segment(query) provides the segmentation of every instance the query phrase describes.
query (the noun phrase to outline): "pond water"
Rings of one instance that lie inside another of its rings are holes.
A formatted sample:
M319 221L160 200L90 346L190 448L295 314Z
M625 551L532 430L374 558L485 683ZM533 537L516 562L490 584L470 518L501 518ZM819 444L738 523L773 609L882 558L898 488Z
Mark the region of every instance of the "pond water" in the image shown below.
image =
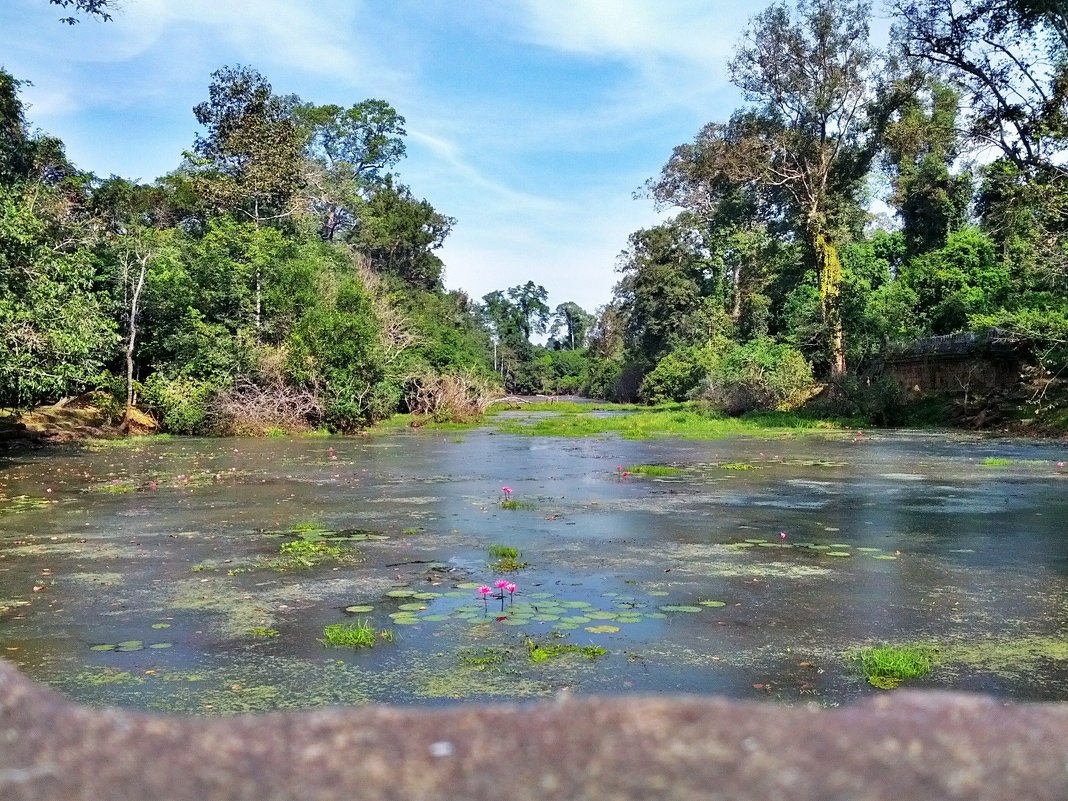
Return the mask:
M365 438L179 439L89 450L45 451L0 460L0 654L34 678L80 701L198 715L373 702L429 704L537 698L565 690L586 694L688 692L831 706L876 692L845 655L873 643L930 643L940 648L935 671L911 686L991 692L1015 700L1068 700L1068 477L1056 465L1066 446L942 433L875 432L711 441L531 438L498 434L489 428L458 433L406 432ZM391 633L370 648L328 647L321 642L327 625L358 622ZM494 544L518 550L519 570L496 574L489 551ZM279 546L299 540L327 543L332 552L285 557ZM481 601L476 588L503 578L516 583L516 594ZM675 465L680 473L620 476L617 466ZM553 650L559 645L604 648L604 653ZM520 508L500 507L505 484Z

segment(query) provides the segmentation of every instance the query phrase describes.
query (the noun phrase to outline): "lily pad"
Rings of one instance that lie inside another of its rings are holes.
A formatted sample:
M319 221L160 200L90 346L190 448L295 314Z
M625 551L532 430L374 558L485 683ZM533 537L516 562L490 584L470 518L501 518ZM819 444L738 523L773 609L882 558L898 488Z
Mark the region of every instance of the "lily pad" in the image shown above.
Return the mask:
M856 550L860 552L867 553L876 553L881 551L881 548L869 547L858 547Z
M609 625L599 625L595 626L590 626L585 628L585 631L596 634L605 633L612 633L620 631L619 626Z
M666 591L651 590L647 593L649 596L660 597L668 596L670 593Z
M824 554L827 556L834 557L848 557L852 555L849 552L841 551L828 551Z
M693 613L702 611L701 606L683 605L663 605L658 608L665 612L682 612Z
M406 603L398 605L398 609L405 611L422 611L427 608L425 604L420 602L413 602L411 603Z
M875 554L870 558L881 560L896 560L897 556L890 554Z
M98 644L90 647L90 651L112 651L116 650L118 646L115 644Z
M591 610L583 613L585 616L593 620L612 620L618 617L618 613L598 610Z
M466 582L455 585L458 589L476 589L480 586L478 583L470 582Z
M345 608L345 611L351 613L368 613L374 611L375 607L372 605L354 605Z
M699 602L699 605L712 608L717 608L726 606L726 602L715 600L703 600Z
M431 622L442 622L451 619L450 616L446 615L435 614L433 615L427 615L420 618L424 621Z
M438 598L442 596L442 593L432 592L416 592L413 597L418 600L429 600Z
M162 642L158 643L155 643L148 646L151 649L158 649L156 650L172 648L173 643L167 642Z
M417 594L414 590L398 589L396 590L392 590L385 593L387 597L396 598L404 598L413 597Z
M154 629L165 629L171 627L171 623L156 623L151 626Z

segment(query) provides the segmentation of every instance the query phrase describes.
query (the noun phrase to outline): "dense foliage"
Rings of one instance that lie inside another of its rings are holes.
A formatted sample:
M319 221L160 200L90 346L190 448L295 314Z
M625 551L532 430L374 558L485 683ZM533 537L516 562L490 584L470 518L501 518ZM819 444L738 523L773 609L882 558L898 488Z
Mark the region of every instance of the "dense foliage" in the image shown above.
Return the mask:
M550 308L547 290L533 280L489 293L478 302L443 288L439 248L456 222L399 182L392 169L404 158L405 119L384 100L320 106L276 94L263 75L244 65L221 68L194 113L201 129L180 165L150 186L86 174L69 163L55 138L30 132L19 97L19 80L0 70L0 405L24 407L97 388L125 407L144 405L171 431L248 431L321 425L350 431L405 407L437 416L478 414L486 393L572 393L623 400L700 400L726 412L789 406L806 397L816 378L844 388L870 382L889 346L917 338L997 327L1029 339L1049 376L1068 365L1068 18L1064 3L1029 0L887 0L895 28L886 52L872 46L867 26L874 12L865 0L798 0L773 4L754 16L729 66L746 104L676 147L645 193L670 218L631 235L617 263L621 276L610 303L591 314L571 301ZM110 2L49 1L106 19Z
M99 389L129 410L136 402L153 412L167 430L179 432L225 431L246 433L324 425L340 431L362 427L399 409L412 379L463 373L472 379L492 377L489 339L477 306L461 293L442 290L442 263L435 254L453 222L396 180L389 170L404 156L404 119L383 100L319 107L277 95L258 71L238 65L214 73L207 99L193 110L202 130L182 164L151 186L112 177L103 181L70 165L59 141L30 132L19 96L19 81L0 71L0 405L22 407Z

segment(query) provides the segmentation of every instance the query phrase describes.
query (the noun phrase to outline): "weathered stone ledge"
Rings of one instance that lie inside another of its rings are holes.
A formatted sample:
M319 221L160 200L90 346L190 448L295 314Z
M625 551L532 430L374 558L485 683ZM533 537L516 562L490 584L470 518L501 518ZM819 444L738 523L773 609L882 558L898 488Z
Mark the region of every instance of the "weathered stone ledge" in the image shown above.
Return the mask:
M834 801L966 799L970 801L1062 801L1068 797L1068 704L1007 705L981 696L896 691L844 709L823 710L697 697L631 697L566 699L529 705L467 706L441 710L378 706L220 719L179 718L80 707L33 683L0 660L0 799L7 801L241 800L375 801L509 801L697 799L732 801Z

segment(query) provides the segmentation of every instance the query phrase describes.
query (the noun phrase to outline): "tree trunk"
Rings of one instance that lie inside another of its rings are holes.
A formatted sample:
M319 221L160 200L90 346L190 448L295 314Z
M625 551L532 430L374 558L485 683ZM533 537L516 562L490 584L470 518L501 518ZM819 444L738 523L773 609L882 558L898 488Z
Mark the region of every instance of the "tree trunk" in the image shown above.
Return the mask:
M740 323L742 310L742 299L741 286L742 272L740 264L736 264L733 271L732 281L733 289L733 298L731 316L732 322L736 329Z
M126 411L124 417L128 418L133 405L134 395L134 355L137 333L137 319L139 311L139 299L146 279L148 259L148 255L142 255L139 260L140 264L138 279L130 299L129 334L125 350L127 374L127 388Z
M817 263L817 269L822 317L827 330L832 379L838 378L846 374L846 366L841 304L842 269L839 254L835 245L820 227L814 231L813 242Z

